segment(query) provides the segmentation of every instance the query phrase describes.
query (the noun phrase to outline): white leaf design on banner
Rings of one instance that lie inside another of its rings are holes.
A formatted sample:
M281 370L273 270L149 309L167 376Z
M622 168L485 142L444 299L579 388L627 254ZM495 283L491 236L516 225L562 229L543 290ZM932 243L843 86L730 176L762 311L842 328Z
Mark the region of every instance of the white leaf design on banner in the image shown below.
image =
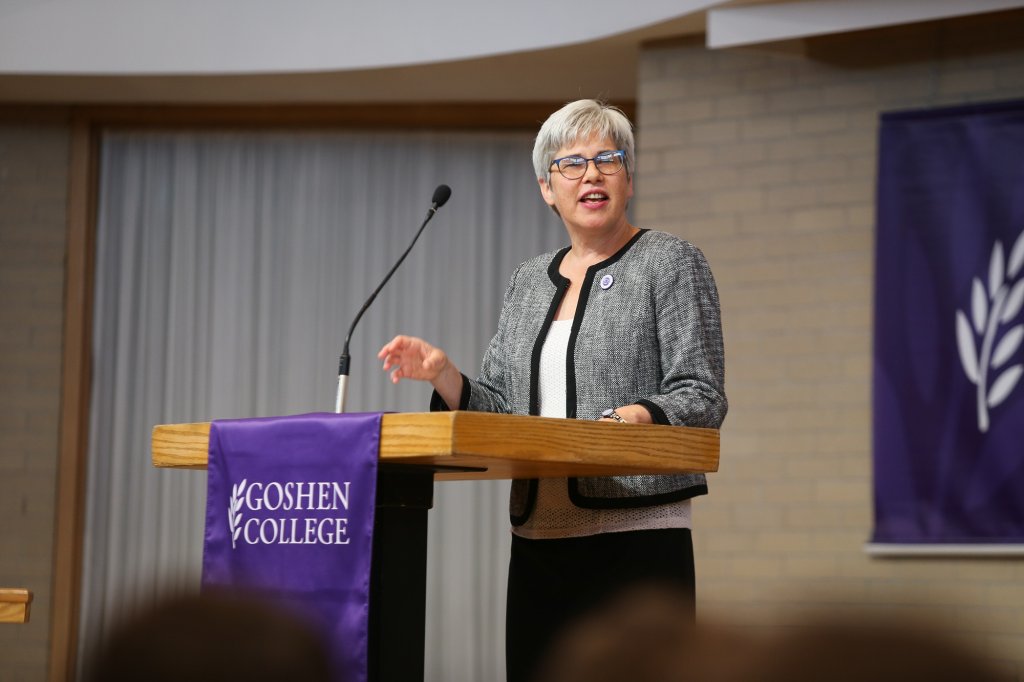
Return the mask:
M987 318L987 298L984 287L979 278L974 278L972 289L972 318L974 325L974 329L977 334L982 334Z
M1014 246L1011 251L1009 259L1008 272L1008 278L1011 279L1017 276L1024 264L1024 233L1023 231L1016 241Z
M228 519L232 542L232 548L234 549L236 545L236 541L241 531L241 525L242 515L239 511L241 507L245 489L247 484L247 479L243 479L240 483L232 486L232 493L229 501L228 510Z
M1024 307L1024 277L1015 283L1011 282L1020 272L1024 262L1024 230L1015 241L1008 258L1004 260L1004 250L1001 242L997 240L994 244L988 267L988 295L980 278L974 277L971 284L970 321L964 311L958 310L956 314L957 347L961 363L966 376L976 387L976 401L979 432L988 432L990 420L989 410L1002 403L1016 387L1024 368L1021 364L1010 367L989 384L989 375L1010 361L1024 340L1024 323L1013 326L1000 337L1000 326L1011 323Z
M996 379L988 396L988 407L994 408L1009 396L1024 370L1024 365L1017 364L1006 370L1001 376Z
M963 367L968 378L974 384L978 384L978 373L977 360L974 339L970 326L970 324L962 311L957 311L956 320L958 349Z
M1006 300L1002 315L1000 317L1000 322L1004 323L1008 322L1018 314L1024 306L1024 279L1021 279L1012 289Z
M991 365L993 369L997 369L1007 362L1020 345L1024 335L1024 325L1017 325L1004 335L1003 339L999 342L993 354Z
M1001 243L997 240L995 244L991 255L989 269L989 292L993 295L1003 283L1003 248Z

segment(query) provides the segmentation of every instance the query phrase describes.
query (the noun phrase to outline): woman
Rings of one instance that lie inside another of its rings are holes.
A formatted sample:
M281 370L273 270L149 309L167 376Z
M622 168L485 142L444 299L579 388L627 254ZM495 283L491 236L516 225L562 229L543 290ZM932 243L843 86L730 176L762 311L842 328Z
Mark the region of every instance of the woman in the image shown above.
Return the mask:
M416 337L397 336L378 353L395 384L402 379L426 380L434 386L431 410L462 409L571 418L682 425L718 428L725 416L724 359L717 292L708 265L699 249L673 236L632 226L625 213L633 193L634 141L630 121L617 109L590 99L567 104L544 123L535 141L533 161L542 197L563 220L571 246L526 261L514 271L507 289L497 331L485 354L479 377L474 381L461 373L442 350ZM513 539L508 590L506 647L508 682L530 680L556 634L574 619L623 588L642 581L664 581L693 595L694 579L689 499L708 492L703 474L514 481L510 505Z

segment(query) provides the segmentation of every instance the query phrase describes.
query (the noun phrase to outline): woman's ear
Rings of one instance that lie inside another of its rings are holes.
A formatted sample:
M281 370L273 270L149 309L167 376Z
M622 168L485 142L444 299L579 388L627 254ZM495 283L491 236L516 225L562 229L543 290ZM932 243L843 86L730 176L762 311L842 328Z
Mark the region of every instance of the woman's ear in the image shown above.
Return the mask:
M555 205L555 198L554 193L550 186L549 181L544 178L538 178L538 182L542 196L548 205L554 207Z

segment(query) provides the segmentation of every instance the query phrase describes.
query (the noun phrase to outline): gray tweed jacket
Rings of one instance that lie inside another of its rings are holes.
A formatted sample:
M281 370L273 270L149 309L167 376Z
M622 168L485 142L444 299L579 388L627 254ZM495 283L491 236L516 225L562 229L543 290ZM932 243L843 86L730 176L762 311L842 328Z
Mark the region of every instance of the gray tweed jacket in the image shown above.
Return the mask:
M616 254L588 269L571 329L567 357L566 417L595 420L607 408L636 403L646 407L656 423L719 428L728 409L724 389L724 356L718 296L714 280L702 252L692 244L664 232L641 231ZM506 291L497 332L487 348L478 380L465 377L459 409L539 415L539 364L541 349L559 303L570 283L557 270L569 247L528 260L514 271ZM574 504L586 508L637 507L682 500L708 492L703 474L569 478L569 495ZM536 497L536 481L514 481L510 509L514 526L528 519ZM430 409L448 409L435 392Z

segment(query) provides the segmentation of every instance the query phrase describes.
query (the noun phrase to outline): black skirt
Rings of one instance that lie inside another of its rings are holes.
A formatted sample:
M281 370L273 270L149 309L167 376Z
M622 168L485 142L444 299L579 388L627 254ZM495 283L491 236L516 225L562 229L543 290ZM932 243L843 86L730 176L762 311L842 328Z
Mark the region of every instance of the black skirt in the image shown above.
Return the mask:
M506 620L506 669L508 682L530 682L558 638L581 618L615 598L624 590L649 585L663 586L690 596L687 617L692 621L694 617L693 598L695 587L692 540L690 529L659 529L610 533L566 539L530 540L513 535L509 575Z

